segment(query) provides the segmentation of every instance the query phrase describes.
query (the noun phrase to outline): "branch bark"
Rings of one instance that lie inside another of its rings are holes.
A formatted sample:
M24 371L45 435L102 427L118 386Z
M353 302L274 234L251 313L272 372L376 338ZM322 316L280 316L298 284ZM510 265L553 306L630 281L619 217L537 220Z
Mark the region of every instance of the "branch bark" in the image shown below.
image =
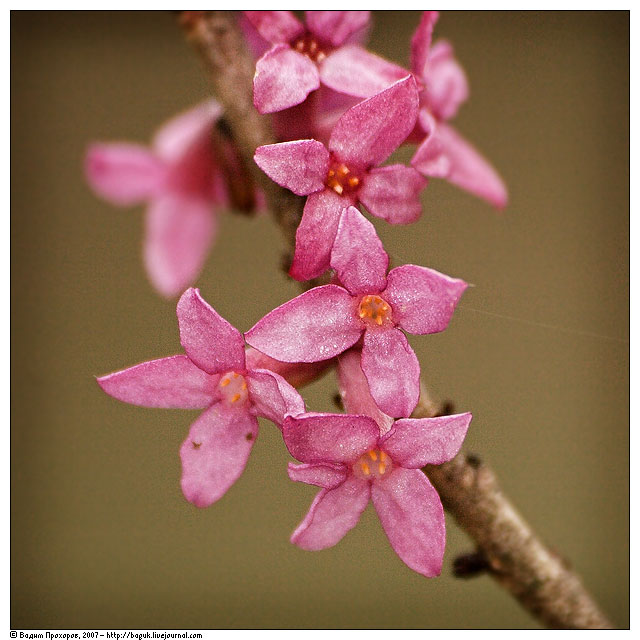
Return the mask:
M444 506L475 542L487 564L489 573L534 616L550 628L595 629L614 628L586 590L578 576L563 559L547 548L503 493L493 472L475 456L461 454L449 462L439 466L430 466L423 469L440 495ZM190 42L200 54L210 74L217 98L224 105L226 118L244 163L265 193L268 206L292 249L295 243L295 233L302 215L304 200L281 188L260 171L253 161L253 154L257 146L276 142L268 116L261 116L253 106L252 83L255 65L233 13L222 11L185 11L181 15L180 21ZM412 417L433 417L441 411L424 390Z

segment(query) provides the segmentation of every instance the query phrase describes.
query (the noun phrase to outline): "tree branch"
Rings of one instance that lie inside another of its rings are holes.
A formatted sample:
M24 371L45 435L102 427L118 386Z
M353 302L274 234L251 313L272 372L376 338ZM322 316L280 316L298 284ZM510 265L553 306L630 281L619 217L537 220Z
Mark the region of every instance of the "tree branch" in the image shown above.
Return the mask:
M598 607L568 564L546 547L502 492L494 473L476 457L460 454L451 461L439 466L430 466L423 469L439 493L444 506L476 543L480 554L486 561L488 572L534 616L551 628L595 629L612 628L611 623ZM259 170L252 159L256 147L276 142L268 117L260 115L253 106L252 83L255 66L233 13L222 11L184 11L179 18L189 40L203 59L210 73L217 99L224 105L226 119L244 163L265 194L269 208L291 247L295 245L295 233L301 218L305 200L280 187ZM420 401L412 417L432 417L441 413L438 405L431 400L423 387Z

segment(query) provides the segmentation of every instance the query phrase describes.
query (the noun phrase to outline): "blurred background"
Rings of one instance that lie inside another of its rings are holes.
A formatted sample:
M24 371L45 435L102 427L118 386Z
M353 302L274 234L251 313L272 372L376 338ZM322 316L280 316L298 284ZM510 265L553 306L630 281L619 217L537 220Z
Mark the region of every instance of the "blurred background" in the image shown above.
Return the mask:
M538 623L487 576L464 581L451 577L451 561L474 546L450 518L443 576L429 581L408 569L391 550L371 505L356 528L336 547L322 552L303 552L287 541L308 508L316 489L287 480L286 463L290 458L275 427L265 422L244 475L221 501L198 511L181 496L178 449L198 412L145 409L122 404L100 391L93 377L142 361L180 352L174 301L161 299L150 287L141 263L143 208L119 210L93 196L83 178L83 155L89 141L129 140L146 143L163 120L211 95L207 77L170 12L15 12L11 14L12 201L11 222L11 444L11 628L503 628L536 628ZM628 627L629 243L629 12L502 12L443 12L435 36L450 39L470 79L471 97L453 124L497 166L510 190L510 204L502 214L445 182L432 180L424 195L424 217L410 228L376 224L394 263L420 263L473 283L444 334L410 337L433 395L475 415L464 449L476 453L495 469L506 493L546 542L569 560L617 626ZM242 331L299 291L279 269L284 242L268 215L257 219L223 214L217 243L197 284L217 311ZM371 50L408 65L409 41L421 14L409 11L374 13ZM303 392L310 409L331 412L335 383L332 373Z

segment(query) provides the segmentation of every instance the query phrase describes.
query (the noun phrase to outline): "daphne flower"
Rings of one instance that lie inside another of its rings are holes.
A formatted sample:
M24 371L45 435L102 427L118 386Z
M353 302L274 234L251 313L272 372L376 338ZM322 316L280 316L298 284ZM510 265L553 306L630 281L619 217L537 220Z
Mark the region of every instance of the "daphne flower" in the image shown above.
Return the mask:
M434 270L414 265L404 265L391 270L387 275L388 257L371 223L364 218L354 206L345 209L340 221L331 257L331 264L343 286L332 284L314 288L273 310L245 334L246 340L253 347L270 356L286 362L316 362L337 356L363 338L362 364L373 398L382 411L394 417L408 416L415 407L419 397L419 363L402 330L417 334L429 334L443 331L448 325L454 310L467 285L463 280L451 278Z
M413 128L418 108L418 95L414 78L407 77L380 93L346 111L334 127L327 147L315 140L301 140L258 147L253 158L263 171L277 183L299 195L308 195L301 222L297 230L295 253L290 273L297 280L306 280L319 276L329 267L330 254L341 213L345 207L361 202L369 212L394 224L414 222L421 214L419 195L427 183L416 170L399 164L378 167L402 142Z
M95 143L89 149L86 159L86 172L89 183L100 196L117 205L125 206L148 202L145 227L144 260L149 278L159 292L167 297L177 295L196 280L217 230L216 208L227 204L228 198L222 173L213 156L211 141L212 128L223 111L217 102L209 100L169 121L156 133L150 149L137 145L125 143Z
M265 417L280 426L287 413L297 414L304 411L304 402L295 389L280 376L272 371L247 366L242 334L220 316L201 297L197 289L188 289L179 300L177 308L181 342L186 354L149 361L97 379L105 393L125 402L145 407L206 409L191 426L189 433L180 450L182 465L182 489L186 498L198 507L206 507L221 498L242 473L258 432L257 416Z

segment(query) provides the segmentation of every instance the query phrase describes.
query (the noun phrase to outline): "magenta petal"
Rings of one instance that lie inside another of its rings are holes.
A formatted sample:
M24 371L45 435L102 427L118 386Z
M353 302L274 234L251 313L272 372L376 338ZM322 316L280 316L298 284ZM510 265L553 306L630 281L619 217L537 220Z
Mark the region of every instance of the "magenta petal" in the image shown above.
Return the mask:
M415 334L430 334L442 331L448 326L456 306L468 285L465 281L447 276L435 270L415 265L404 265L390 270L387 280L387 288L382 295L392 306L394 320L407 332Z
M425 107L419 111L419 119L420 127L415 128L422 129L425 133L425 138L418 147L411 161L412 166L423 175L429 177L442 178L446 179L450 175L452 165L451 160L447 155L442 143L436 132L438 125L434 117Z
M311 289L270 312L245 334L246 342L265 354L286 362L314 362L334 357L353 345L360 337L362 328L355 314L353 299L344 288L334 285L326 285Z
M317 89L320 85L319 73L315 64L307 57L291 49L287 44L277 44L257 61L253 84L254 90L254 104L258 111L263 114L277 112L296 105L302 103L309 93Z
M288 475L291 480L308 484L319 486L325 489L332 489L337 487L346 479L347 473L346 468L342 465L327 463L297 464L289 462L288 465Z
M335 489L328 490L324 489L318 493L304 519L291 536L291 542L303 549L313 551L328 548L338 543L357 523L362 513L368 504L371 492L369 483L358 478L351 476Z
M329 54L319 67L321 83L335 91L359 98L368 98L381 92L400 79L407 77L408 71L356 45L346 45Z
M348 289L351 294L366 293L375 293L383 290L386 285L386 275L389 259L377 234L372 224L360 213L356 207L351 206L343 210L338 227L331 255L331 267L335 269L342 284Z
M98 385L109 395L124 402L146 407L195 409L204 408L210 405L216 396L216 379L195 366L187 356L178 355L142 363L121 371L97 378Z
M405 140L414 127L418 113L418 92L413 76L408 76L383 91L349 109L340 119L333 130L329 144L329 150L335 153L340 160L348 165L366 168L380 164Z
M351 35L364 28L368 23L370 19L370 11L305 11L305 21L308 29L322 41L330 43L334 47L338 47L348 40Z
M334 191L327 188L322 191L308 196L303 212L303 216L296 232L296 243L294 257L290 271L290 275L297 280L304 281L320 276L329 267L331 250L342 211L346 207L354 204L353 200L347 197L341 197Z
M285 363L274 359L251 347L245 351L247 369L267 369L281 376L291 385L295 388L299 388L316 380L323 376L330 367L335 364L333 360L327 360L316 363Z
M412 413L419 399L420 389L419 383L420 367L416 356L403 333L397 329L372 329L365 332L361 363L362 369L369 384L371 395L381 411L392 417L407 417Z
M338 378L341 397L346 413L370 416L379 426L381 433L386 433L394 423L394 419L380 411L371 395L368 383L361 367L361 352L354 348L348 350L338 358Z
M379 426L370 418L365 416L338 414L308 413L296 417L290 416L285 418L282 431L285 443L292 456L302 462L311 463L333 462L338 463L353 463L363 454L376 446L380 433Z
M329 153L323 144L315 140L298 140L294 141L257 147L254 156L255 163L276 183L298 195L307 195L324 189L329 163Z
M188 436L180 448L180 455L182 463L182 475L181 484L184 496L197 507L206 507L222 497L243 472L258 431L258 420L243 408L226 408L221 402L206 410L192 425Z
M401 165L391 165L370 170L365 177L363 185L359 192L359 199L371 214L384 219L393 224L406 224L414 222L420 217L422 210L420 199L420 194L428 183L415 169Z
M469 90L467 79L464 71L454 57L452 46L448 42L440 41L434 45L429 54L427 71L424 77L425 82L424 101L433 114L440 120L448 120L455 117L460 106L468 98Z
M418 469L428 464L439 465L453 458L458 452L466 435L472 417L471 413L464 413L455 415L421 419L405 419L397 420L390 432L386 434L380 442L380 447L389 454L394 462L406 468Z
M371 497L383 528L393 548L404 563L417 572L428 577L438 576L441 572L446 536L444 514L439 496L425 475L419 470L396 467L388 477L381 481L373 483Z
M164 168L161 162L143 146L125 143L110 143L108 144L94 144L89 147L85 160L85 170L88 182L96 193L112 203L123 206L136 204L149 198L157 192L164 178Z
M241 333L217 313L200 295L198 289L191 288L184 292L177 305L177 311L180 333L180 341L188 356L198 367L210 373L218 373L234 370L244 371L245 361L244 343Z
M422 79L425 77L433 30L439 16L439 11L424 11L421 18L419 25L413 35L411 42L411 66L412 72Z
M244 11L243 13L263 38L275 44L280 43L289 42L304 32L304 28L301 22L289 11Z
M154 199L149 206L145 220L144 260L149 278L158 291L168 297L176 296L196 280L202 268L217 229L217 216L210 201L203 198L166 194Z
M280 427L286 415L297 415L305 411L305 404L299 393L283 378L277 374L265 369L263 370L252 370L248 372L246 379L249 391L249 395L252 405L252 412L270 420Z

